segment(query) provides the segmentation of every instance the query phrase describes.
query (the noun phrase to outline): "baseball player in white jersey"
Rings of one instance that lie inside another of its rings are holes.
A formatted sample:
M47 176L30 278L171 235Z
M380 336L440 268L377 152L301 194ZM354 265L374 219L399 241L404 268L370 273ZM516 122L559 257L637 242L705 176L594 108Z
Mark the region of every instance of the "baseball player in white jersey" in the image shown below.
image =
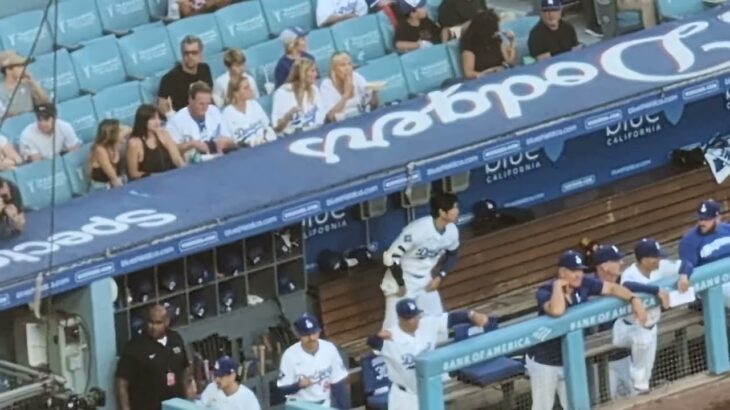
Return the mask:
M261 408L257 398L253 392L245 386L239 384L236 379L239 366L234 360L227 356L224 356L216 361L214 368L215 382L209 384L204 390L198 403L207 409L218 410L260 410Z
M419 408L418 403L415 364L415 358L421 353L433 350L440 343L444 341L443 337L448 334L448 329L456 325L470 322L475 326L485 327L488 322L488 317L481 313L473 311L457 311L428 316L422 316L423 311L419 308L415 299L407 298L398 301L395 308L398 316L397 324L368 338L368 345L384 358L387 368L388 376L393 383L389 392L388 405L388 410L415 410Z
M420 218L407 225L383 256L383 262L388 268L381 283L386 301L383 329L387 329L397 324L397 317L394 306L404 297L415 299L426 315L437 315L444 312L440 297L437 290L446 274L455 266L459 244L459 233L455 224L459 215L457 197L452 194L440 194L431 200L431 215ZM434 269L440 260L441 264L434 275Z
M647 321L643 326L636 323L633 317L627 317L616 320L613 329L613 342L615 346L631 348L631 359L628 368L618 369L619 383L626 382L633 387L635 392L642 393L649 391L651 377L657 349L657 324L660 320L661 310L658 306L647 310ZM669 308L669 300L667 292L650 283L663 278L672 277L684 282L692 273L693 267L689 262L663 259L666 255L658 242L654 239L646 238L638 242L635 247L636 263L625 269L621 277L621 284L635 291L654 294L659 297L664 308ZM638 283L648 288L643 291L637 288Z
M305 313L294 324L295 329L300 338L299 342L287 348L281 358L279 377L277 383L277 387L289 400L302 401L339 409L350 409L350 404L347 395L347 380L348 372L336 347L332 343L319 338L321 329L317 319Z

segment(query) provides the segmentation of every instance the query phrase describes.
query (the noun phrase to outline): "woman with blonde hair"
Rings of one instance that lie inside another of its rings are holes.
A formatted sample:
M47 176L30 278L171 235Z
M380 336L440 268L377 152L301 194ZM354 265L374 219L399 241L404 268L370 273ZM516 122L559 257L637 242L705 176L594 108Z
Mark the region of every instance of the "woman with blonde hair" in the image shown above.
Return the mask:
M324 122L325 115L319 90L316 83L317 77L317 67L313 61L306 59L300 59L293 67L287 82L278 89L273 95L272 122L277 133L289 135L297 131L305 131L321 126Z
M377 108L379 102L377 90L370 90L365 78L354 70L352 60L347 52L336 52L331 59L330 77L323 80L321 86L323 106L328 122L334 122Z
M122 137L122 130L119 120L115 119L105 119L99 123L96 136L91 148L88 164L88 169L90 177L90 190L98 190L109 189L122 186L123 182L121 154L120 148Z
M226 106L222 113L222 123L225 135L228 135L235 140L238 146L247 147L253 147L276 139L276 135L270 124L270 119L261 106L254 98L253 85L248 78L239 76L231 78L227 88L226 99Z

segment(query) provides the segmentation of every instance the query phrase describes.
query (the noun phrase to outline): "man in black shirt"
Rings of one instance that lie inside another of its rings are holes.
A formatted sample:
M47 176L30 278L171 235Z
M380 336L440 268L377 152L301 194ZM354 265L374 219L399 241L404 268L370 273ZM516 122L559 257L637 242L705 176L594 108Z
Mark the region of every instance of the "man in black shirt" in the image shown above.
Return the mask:
M528 43L530 53L535 59L540 60L575 49L580 47L575 29L571 24L562 19L562 5L560 0L541 0L541 19L530 32Z
M176 397L185 399L188 386L192 381L189 362L182 338L178 333L169 329L169 319L166 309L160 305L154 305L149 309L146 333L136 337L126 344L118 361L116 373L117 397L120 410L161 410L161 402Z
M464 30L468 24L477 13L486 11L486 7L484 2L480 0L444 0L439 7L439 23L444 30L448 30L454 28L459 28L459 30ZM449 37L452 36L448 33Z
M158 107L161 112L167 114L181 109L187 105L189 87L193 82L202 81L206 83L212 88L213 84L211 72L209 67L206 63L202 62L203 44L199 38L194 36L186 36L181 42L182 62L178 64L164 75L161 80L158 95Z
M25 218L23 210L23 204L20 192L16 185L0 176L0 239L7 239L22 232L25 225Z
M398 9L402 17L398 23L395 31L394 40L396 50L400 53L403 53L432 45L433 44L442 42L443 33L438 25L428 18L426 7L426 0L398 0Z

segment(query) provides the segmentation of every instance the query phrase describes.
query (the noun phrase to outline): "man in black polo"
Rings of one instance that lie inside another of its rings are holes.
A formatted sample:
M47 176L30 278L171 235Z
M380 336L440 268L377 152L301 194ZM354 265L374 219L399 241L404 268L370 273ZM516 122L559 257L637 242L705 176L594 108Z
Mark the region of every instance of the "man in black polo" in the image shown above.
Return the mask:
M120 410L160 410L162 401L177 397L185 399L188 385L191 381L190 366L182 338L177 332L169 329L169 319L166 309L160 305L154 305L149 310L146 332L129 341L125 346L119 359L116 374L117 398Z
M158 93L158 109L165 114L173 114L187 105L188 101L188 94L190 85L198 81L202 81L208 84L212 89L213 83L210 67L202 61L204 46L200 38L190 35L183 38L180 45L182 57L182 61L175 66L162 77Z
M571 24L562 19L562 7L561 0L542 0L541 5L540 20L532 29L529 36L528 45L530 53L535 59L540 60L576 49L580 47L575 29Z
M16 185L0 176L0 240L9 238L21 233L25 225L25 218L23 210L23 204L20 192Z

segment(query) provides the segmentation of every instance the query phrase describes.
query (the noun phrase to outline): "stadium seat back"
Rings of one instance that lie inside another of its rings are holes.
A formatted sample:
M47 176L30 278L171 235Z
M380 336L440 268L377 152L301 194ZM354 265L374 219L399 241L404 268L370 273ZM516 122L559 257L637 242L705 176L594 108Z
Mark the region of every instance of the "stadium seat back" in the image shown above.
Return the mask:
M228 6L215 12L215 16L220 32L224 48L245 48L266 41L269 37L269 30L260 4L258 0L252 0Z
M168 0L147 0L147 6L150 18L154 19L158 19L167 16L168 10Z
M33 63L29 65L28 70L49 94L49 98L53 99L54 87L55 85L55 96L58 101L64 101L75 97L79 95L79 85L70 55L66 49L60 49L54 53L43 54L37 57ZM54 68L54 57L55 59L55 71ZM53 84L55 78L57 83Z
M42 10L48 5L48 0L24 0L20 1L9 1L3 2L2 7L0 7L0 19L8 16L13 16L27 11L38 10Z
M463 70L461 62L461 57L459 40L452 40L446 44L446 48L449 56L449 60L452 66L452 68L459 78L463 78Z
M501 24L501 30L506 31L511 30L515 36L517 56L517 61L521 61L525 57L530 56L528 45L529 34L533 27L539 22L539 16L525 16Z
M92 100L100 122L102 119L113 118L118 119L121 123L131 127L134 121L134 117L137 109L142 103L142 97L139 82L133 81L108 88L95 95Z
M398 101L405 101L408 97L408 90L405 77L398 56L394 54L391 54L372 61L356 70L369 82L376 81L386 81L385 87L379 93L379 98L382 103L390 103Z
M339 51L347 51L352 57L353 61L357 66L361 66L367 61L381 57L386 54L384 42L379 27L377 15L369 15L344 21L333 26L332 31L336 46Z
M394 51L394 37L395 29L388 16L382 11L376 14L377 18L378 26L383 42L386 52L390 53Z
M160 25L142 26L145 28L135 29L133 33L123 37L118 40L119 47L127 73L131 76L144 78L153 75L158 72L168 70L176 64L176 55L170 42L164 25Z
M213 79L215 80L218 76L222 75L227 69L223 60L224 56L224 52L204 56L204 61L209 65Z
M51 52L53 48L53 41L52 36L47 24L43 19L44 10L33 10L6 17L0 20L0 40L4 49L11 49L23 56L29 56L40 26L41 33L37 43L33 51L33 55L38 55Z
M268 81L274 84L274 70L279 59L283 54L283 47L281 41L274 39L251 47L246 51L247 61L247 66L256 80L258 88L263 94L265 91L264 84Z
M16 116L6 118L2 124L0 129L0 133L6 137L17 147L19 142L20 136L23 130L30 124L37 120L34 113L24 113Z
M15 184L17 183L17 180L14 171L0 171L0 178L2 178Z
M370 354L363 357L360 362L362 370L363 388L363 392L367 395L372 395L378 392L387 391L391 383L391 382L388 376L387 366L383 358L374 354Z
M331 57L336 52L335 41L333 40L332 31L328 28L311 31L307 37L308 45L308 52L315 57L320 77L323 78L329 75Z
M21 193L25 207L32 210L36 210L48 207L54 204L60 204L72 198L72 190L70 181L64 169L62 160L44 160L23 165L17 168L15 172L18 187Z
M96 133L97 121L97 114L93 104L92 99L88 94L71 100L66 101L58 105L58 114L59 118L70 123L76 132L78 137L85 143L93 141Z
M454 73L446 49L445 45L435 45L430 47L416 50L400 56L401 63L404 71L409 92L412 94L422 94L439 88L444 81L454 77Z
M266 0L261 3L263 10L269 29L272 34L277 35L287 27L297 26L307 30L309 30L315 27L315 9L309 0Z
M93 0L67 0L58 2L58 17L53 16L55 8L51 7L48 21L55 23L57 17L58 26L57 41L58 45L65 47L77 47L81 42L103 36L102 24Z
M438 22L439 14L439 8L443 0L427 0L426 5L427 10L429 17L432 21Z
M656 1L658 12L662 20L675 20L687 17L705 10L705 6L703 0L658 0Z
M142 99L145 104L150 104L157 105L157 95L162 76L164 75L164 72L160 72L156 74L146 78L140 83L140 88L142 96Z
M85 144L80 148L63 156L63 160L64 168L70 183L72 192L75 195L79 196L87 193L90 179L87 165L89 160L90 154L91 144Z
M257 99L258 103L259 103L266 114L270 117L271 113L272 113L273 103L273 97L270 95L263 95Z
M178 20L168 25L167 29L170 41L175 53L176 59L178 62L182 58L180 46L182 39L189 35L194 35L201 39L204 45L204 54L214 54L223 50L223 44L214 15L210 14L203 14Z
M135 27L149 22L149 12L146 4L146 0L127 0L123 1L117 0L96 0L97 9L101 20L103 29L109 31L118 31L122 32L127 31Z
M118 48L116 39L110 35L85 43L84 47L71 53L71 57L73 62L78 80L82 91L87 90L93 92L98 92L107 87L124 82L126 79L126 74L122 58Z

